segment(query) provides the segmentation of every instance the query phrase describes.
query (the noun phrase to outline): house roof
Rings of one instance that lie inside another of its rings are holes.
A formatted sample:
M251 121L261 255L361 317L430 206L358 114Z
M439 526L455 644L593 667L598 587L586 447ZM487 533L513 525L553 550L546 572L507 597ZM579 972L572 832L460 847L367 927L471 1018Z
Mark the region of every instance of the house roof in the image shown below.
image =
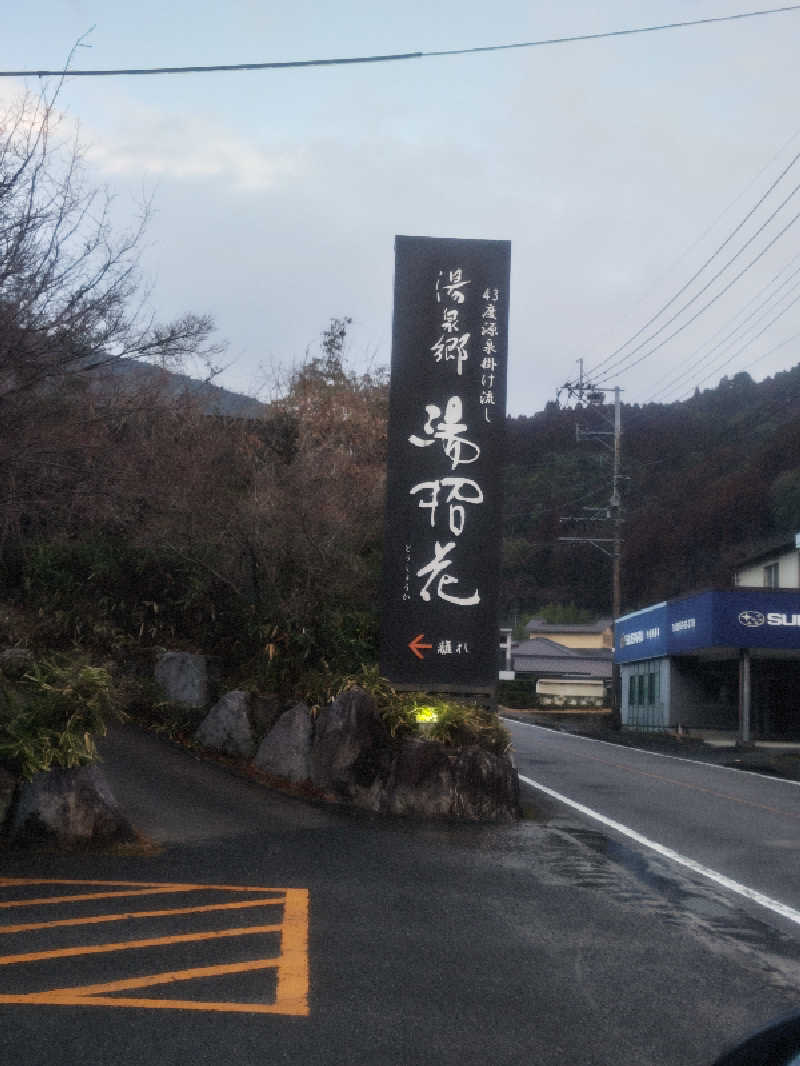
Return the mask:
M528 633L563 633L586 634L603 633L611 627L613 620L609 617L604 617L589 623L559 624L548 623L536 618L531 619L524 628Z
M574 657L582 654L582 648L580 651L566 646L546 637L532 637L516 642L512 642L512 653L529 657L547 656L560 657Z
M533 638L512 644L512 656L513 668L516 672L555 677L576 677L598 679L610 678L612 667L612 649L593 649L589 650L568 648L548 638Z
M797 539L800 535L799 533L767 544L757 552L739 561L734 568L738 571L780 554L796 550L798 549Z

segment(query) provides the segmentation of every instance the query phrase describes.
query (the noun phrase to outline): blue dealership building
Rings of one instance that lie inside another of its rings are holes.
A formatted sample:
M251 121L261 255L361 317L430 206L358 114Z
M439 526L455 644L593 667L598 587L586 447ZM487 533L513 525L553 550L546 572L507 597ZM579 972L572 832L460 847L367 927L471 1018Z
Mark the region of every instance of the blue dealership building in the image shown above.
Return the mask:
M619 666L621 687L620 702L622 726L656 731L689 729L737 731L740 739L800 738L800 589L739 587L713 590L664 601L615 620L615 660Z

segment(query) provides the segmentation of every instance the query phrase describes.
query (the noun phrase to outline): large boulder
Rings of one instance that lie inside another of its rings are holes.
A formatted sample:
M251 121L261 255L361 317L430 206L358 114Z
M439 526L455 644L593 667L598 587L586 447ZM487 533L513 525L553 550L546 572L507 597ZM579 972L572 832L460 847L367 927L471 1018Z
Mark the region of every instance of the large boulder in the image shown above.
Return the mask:
M495 755L476 746L460 749L455 757L453 767L454 788L452 814L457 818L473 821L512 821L520 817L519 788L519 775L508 757Z
M361 689L355 688L341 694L318 714L311 753L311 781L317 788L343 799L355 800L366 793L374 797L377 785L388 776L392 757L392 741L370 695Z
M311 755L314 726L312 715L306 704L300 703L281 715L262 741L254 758L255 767L272 776L282 778L293 783L303 783L311 779Z
M60 847L97 846L136 841L136 834L115 800L105 777L96 764L72 769L54 769L34 775L33 779L19 784L7 821L6 834L10 843L16 845L55 844Z
M200 725L195 734L195 740L203 746L229 755L250 758L255 753L257 746L256 734L251 717L251 698L249 693L238 689L227 693L214 705Z
M392 762L391 771L383 793L384 808L394 814L427 817L449 816L453 814L454 792L453 757L443 745L434 741L419 739L409 739L402 743Z
M208 664L206 656L185 652L168 652L160 653L155 664L155 680L161 686L166 698L170 702L185 704L192 707L207 707L211 702Z

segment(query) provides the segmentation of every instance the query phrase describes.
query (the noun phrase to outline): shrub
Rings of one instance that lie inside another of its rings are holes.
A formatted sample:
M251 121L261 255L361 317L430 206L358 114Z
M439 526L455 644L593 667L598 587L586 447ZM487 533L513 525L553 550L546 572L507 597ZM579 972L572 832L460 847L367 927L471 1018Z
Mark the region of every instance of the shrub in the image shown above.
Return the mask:
M30 780L35 773L57 767L72 768L95 761L97 757L95 735L105 735L107 718L111 710L111 678L107 671L81 661L62 658L41 661L15 682L0 678L0 759L10 770Z

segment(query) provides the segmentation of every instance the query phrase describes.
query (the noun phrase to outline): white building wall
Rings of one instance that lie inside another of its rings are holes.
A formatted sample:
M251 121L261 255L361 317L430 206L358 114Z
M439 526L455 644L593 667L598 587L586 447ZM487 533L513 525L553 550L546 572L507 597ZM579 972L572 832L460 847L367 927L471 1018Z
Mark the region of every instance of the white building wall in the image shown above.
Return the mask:
M779 578L781 588L800 588L800 553L797 550L784 554L780 559Z
M764 570L771 565L778 564L778 579L780 588L800 588L800 552L796 548L783 553L776 553L774 557L766 557L757 564L741 568L735 572L735 585L745 587L764 587Z

